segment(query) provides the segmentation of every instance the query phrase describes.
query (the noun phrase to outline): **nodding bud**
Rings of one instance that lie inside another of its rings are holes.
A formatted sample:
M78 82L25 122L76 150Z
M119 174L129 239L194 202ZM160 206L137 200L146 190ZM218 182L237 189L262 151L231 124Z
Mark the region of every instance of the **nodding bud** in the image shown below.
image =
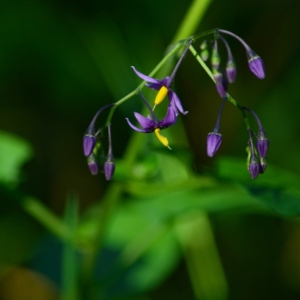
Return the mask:
M235 81L236 75L236 66L234 61L232 60L228 60L226 67L226 72L227 78L230 83L233 83Z
M267 137L266 132L262 129L260 130L259 131L257 137L257 142L256 146L260 157L266 157L269 145L269 139Z
M251 71L256 77L260 79L264 79L265 77L265 70L263 60L251 49L247 51L248 60L248 64Z
M99 167L95 157L94 154L91 154L88 158L88 166L90 171L92 175L97 175L98 171L99 171Z
M207 139L207 154L209 157L213 157L218 150L222 142L222 134L219 132L212 132L208 134Z
M226 97L227 93L227 82L223 75L219 72L218 71L213 69L213 76L216 84L216 88L221 98L222 96L222 98Z
M108 181L112 179L115 169L114 159L112 154L110 153L109 153L106 158L106 160L104 164L104 172L106 180L108 180Z
M96 137L94 127L92 128L89 127L85 135L84 136L83 141L83 145L84 155L86 156L90 156L92 153L95 147L96 143Z
M212 50L211 59L212 68L215 69L219 69L221 59L219 54L218 51L217 41L215 40L213 44Z
M257 155L255 153L251 153L250 159L248 167L248 170L252 179L256 179L258 176L260 172L261 166L258 159Z
M267 166L267 162L265 157L260 157L260 171L259 171L262 175L265 171Z

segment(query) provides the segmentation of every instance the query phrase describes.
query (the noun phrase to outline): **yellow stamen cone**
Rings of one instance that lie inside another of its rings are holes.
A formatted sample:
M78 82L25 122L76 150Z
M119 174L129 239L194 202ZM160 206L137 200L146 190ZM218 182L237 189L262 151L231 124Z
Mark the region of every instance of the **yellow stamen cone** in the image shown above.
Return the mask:
M156 128L155 131L154 131L158 139L163 145L167 147L171 150L171 147L170 149L168 139L160 134L160 129L158 128Z
M157 105L161 103L165 98L168 92L168 88L167 88L164 86L162 86L158 92L155 99L154 104Z

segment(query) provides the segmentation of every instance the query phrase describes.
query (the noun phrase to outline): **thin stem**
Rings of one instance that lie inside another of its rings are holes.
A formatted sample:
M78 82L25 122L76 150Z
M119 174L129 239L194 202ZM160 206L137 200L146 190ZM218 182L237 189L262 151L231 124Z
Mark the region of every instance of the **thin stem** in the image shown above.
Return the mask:
M227 42L221 35L219 37L222 41L225 46L227 51L228 61L234 61L232 53L228 43Z
M240 37L229 31L221 29L217 29L219 30L217 31L231 36L235 38L243 45L246 50L247 51L251 50L251 49L247 43L242 39Z
M258 116L252 109L245 107L243 107L244 109L248 111L253 115L257 122L259 129L259 130L264 131L264 129L260 120Z
M145 97L144 96L140 90L139 92L138 92L143 101L149 110L151 114L152 118L152 120L156 122L157 124L159 121L156 115L150 105L147 101Z
M224 97L224 98L222 102L218 113L217 120L214 130L214 132L219 132L220 130L220 121L223 108L227 99L227 97Z
M194 40L190 39L184 51L180 57L170 77L168 82L168 86L169 86L172 84L172 80L173 81L177 71L180 65L188 50L190 45L194 42L192 41Z

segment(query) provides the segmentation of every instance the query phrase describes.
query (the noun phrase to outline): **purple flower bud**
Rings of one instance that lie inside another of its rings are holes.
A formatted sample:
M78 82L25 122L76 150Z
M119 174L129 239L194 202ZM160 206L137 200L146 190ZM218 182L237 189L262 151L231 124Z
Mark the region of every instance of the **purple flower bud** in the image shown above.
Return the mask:
M106 180L108 180L108 181L112 179L115 169L115 166L114 162L105 162L104 165L104 171Z
M95 135L87 133L87 134L84 135L83 141L83 145L84 155L86 156L90 156L92 153L94 149L96 144L96 140Z
M256 154L252 153L250 158L250 162L248 168L248 170L250 174L252 179L253 179L257 178L260 172L261 165L260 164Z
M248 64L251 71L254 75L260 79L264 79L265 77L265 72L263 60L253 51L250 49L251 50L247 51L248 60Z
M207 154L209 157L213 157L218 150L222 142L222 137L221 133L217 132L212 132L208 134L207 139Z
M267 162L265 157L260 157L260 171L259 171L262 175L265 171L267 166Z
M227 62L226 71L227 78L230 83L233 83L235 81L236 75L236 69L235 64L233 60Z
M257 136L257 144L256 146L260 157L266 157L269 145L269 139L267 137L266 132L262 129L260 129Z
M88 158L88 166L90 171L92 175L97 175L97 174L99 170L99 168L95 158L94 154L91 154Z
M219 94L222 98L226 97L227 93L227 82L223 75L217 71L216 72L212 72L214 73L213 76L216 83L216 88Z

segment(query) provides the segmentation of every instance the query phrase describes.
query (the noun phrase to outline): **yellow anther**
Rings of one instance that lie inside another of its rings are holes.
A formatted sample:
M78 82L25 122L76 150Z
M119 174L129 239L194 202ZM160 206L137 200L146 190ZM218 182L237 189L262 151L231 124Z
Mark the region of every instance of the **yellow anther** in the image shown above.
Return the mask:
M154 104L157 105L161 103L165 98L168 92L168 88L167 88L164 86L162 86L158 92L155 99Z
M160 129L158 128L156 128L155 131L154 131L158 139L163 145L167 147L171 150L171 147L170 149L168 139L160 134Z

